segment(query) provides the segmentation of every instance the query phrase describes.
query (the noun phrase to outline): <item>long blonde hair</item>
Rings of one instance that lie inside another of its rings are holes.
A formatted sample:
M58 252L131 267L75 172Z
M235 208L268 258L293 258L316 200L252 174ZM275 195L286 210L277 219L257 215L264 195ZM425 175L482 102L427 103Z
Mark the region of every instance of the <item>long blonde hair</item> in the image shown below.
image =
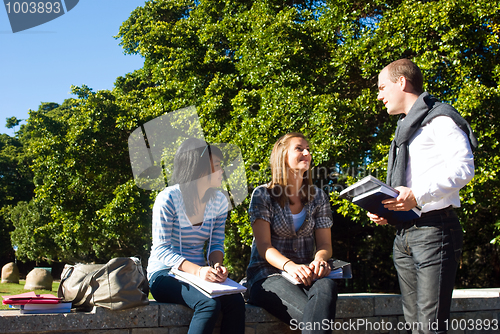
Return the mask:
M272 176L272 180L267 187L269 193L283 208L289 199L287 195L288 177L288 168L290 168L287 161L288 157L288 151L291 139L296 138L301 138L308 141L302 133L292 132L284 135L275 143L270 157L270 161ZM302 186L299 192L301 202L304 204L312 200L316 193L312 181L310 165L309 168L304 174Z

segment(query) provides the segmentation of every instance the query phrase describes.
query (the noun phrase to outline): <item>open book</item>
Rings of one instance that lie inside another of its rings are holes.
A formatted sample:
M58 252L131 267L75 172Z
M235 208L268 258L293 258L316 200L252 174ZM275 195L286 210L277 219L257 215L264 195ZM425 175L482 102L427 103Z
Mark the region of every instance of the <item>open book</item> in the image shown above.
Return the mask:
M351 264L347 262L340 260L328 260L331 270L330 274L325 278L336 279L345 279L352 278ZM282 269L281 275L293 284L297 285L302 284L297 280L290 274Z
M417 218L421 216L421 210L416 207L408 211L394 211L386 209L381 202L386 199L395 198L400 194L397 190L391 187L374 177L369 175L345 189L339 194L339 197L348 200L366 210L388 220L389 223L394 225L403 222Z
M247 288L232 280L228 278L222 283L209 282L202 279L197 276L179 270L173 267L170 271L170 275L181 281L185 282L191 285L207 296L213 298L229 294L241 293L245 292Z

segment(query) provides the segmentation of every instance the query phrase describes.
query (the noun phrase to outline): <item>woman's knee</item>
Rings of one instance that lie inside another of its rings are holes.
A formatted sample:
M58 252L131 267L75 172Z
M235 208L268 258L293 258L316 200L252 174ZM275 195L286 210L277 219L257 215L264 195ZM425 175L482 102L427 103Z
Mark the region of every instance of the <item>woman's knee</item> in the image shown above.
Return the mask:
M210 312L214 314L219 314L219 313L221 309L221 303L219 299L217 298L211 298L207 297L199 300L194 307L194 311L197 312Z
M242 295L240 294L231 294L233 295L229 295L229 303L234 307L240 309L245 309L245 301Z
M225 313L231 314L244 317L244 315L246 311L246 306L244 299L242 295L238 293L239 294L233 294L224 296L221 298L222 306L222 311Z
M320 293L328 295L334 297L334 299L337 299L338 292L337 285L335 281L335 280L327 278L323 278L318 280L313 284L313 285L311 289L311 293L316 294L320 294Z

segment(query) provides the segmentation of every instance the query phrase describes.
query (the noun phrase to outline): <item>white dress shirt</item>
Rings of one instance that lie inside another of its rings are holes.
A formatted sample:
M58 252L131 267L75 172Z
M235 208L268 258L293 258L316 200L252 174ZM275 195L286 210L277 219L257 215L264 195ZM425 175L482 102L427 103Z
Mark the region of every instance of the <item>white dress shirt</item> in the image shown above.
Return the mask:
M409 155L406 173L407 186L412 189L418 204L422 209L423 213L444 208L449 206L460 207L459 190L467 184L474 176L474 160L468 137L456 124L452 119L446 116L438 116L424 126L417 130L409 142Z

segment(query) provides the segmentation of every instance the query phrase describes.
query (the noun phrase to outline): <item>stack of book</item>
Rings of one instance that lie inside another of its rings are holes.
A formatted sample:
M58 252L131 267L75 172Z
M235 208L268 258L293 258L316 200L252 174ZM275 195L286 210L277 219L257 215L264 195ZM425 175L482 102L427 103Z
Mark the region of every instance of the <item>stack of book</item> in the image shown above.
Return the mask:
M11 308L19 309L21 314L37 314L60 313L67 313L71 312L71 302L61 302L62 299L50 294L44 294L38 295L33 292L29 292L21 294L6 296L2 296L3 300L2 303L9 306Z
M388 220L390 224L395 224L418 218L421 216L421 209L416 207L408 211L392 211L384 207L382 201L386 199L397 198L399 194L398 190L391 187L373 176L369 175L340 192L339 198L345 199L372 213L373 213Z

